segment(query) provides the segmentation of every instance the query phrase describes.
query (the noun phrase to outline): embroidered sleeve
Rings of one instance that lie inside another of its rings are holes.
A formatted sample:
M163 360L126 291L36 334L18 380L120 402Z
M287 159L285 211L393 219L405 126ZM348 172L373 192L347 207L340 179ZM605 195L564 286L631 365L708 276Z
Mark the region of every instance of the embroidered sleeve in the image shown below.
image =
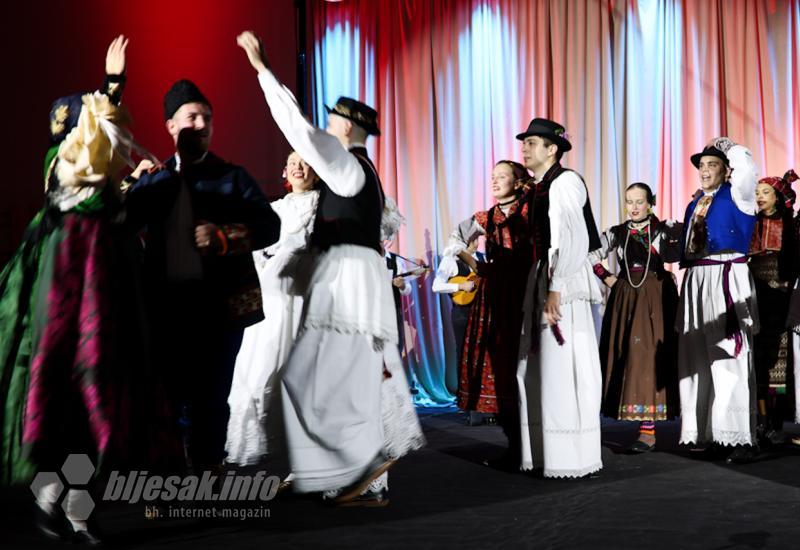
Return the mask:
M222 249L219 251L220 255L227 255L248 253L252 251L252 247L251 232L245 224L232 223L220 225L219 229L224 237L224 243Z
M102 87L100 89L100 93L106 95L114 105L120 105L122 94L125 86L126 78L124 74L116 75L110 75L106 74Z
M616 246L616 241L615 234L612 229L608 229L600 235L601 247L589 253L589 260L593 266L593 270L596 276L603 280L612 275L602 264L602 260L606 259Z
M604 267L602 263L597 263L593 265L593 270L595 274L601 281L605 281L607 278L612 276L613 274Z

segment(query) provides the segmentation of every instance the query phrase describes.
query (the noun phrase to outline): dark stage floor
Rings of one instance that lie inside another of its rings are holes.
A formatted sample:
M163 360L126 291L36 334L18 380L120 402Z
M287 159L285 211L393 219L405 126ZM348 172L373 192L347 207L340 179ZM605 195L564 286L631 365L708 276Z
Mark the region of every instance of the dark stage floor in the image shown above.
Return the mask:
M391 474L391 504L385 509L331 509L309 499L292 499L268 503L270 518L246 520L198 519L145 519L143 504L114 504L95 513L107 533L107 546L121 548L216 549L305 547L356 548L679 548L725 549L800 548L800 451L785 449L765 452L758 462L744 466L727 466L723 460L697 460L677 447L677 421L659 426L659 451L638 457L619 453L637 436L634 424L606 422L603 431L605 468L597 480L548 480L494 470L481 465L483 459L501 453L503 437L498 426L466 427L462 413L424 413L423 420L429 445L396 465ZM32 494L26 489L3 490L0 514L0 549L59 548L65 544L43 542L28 523Z

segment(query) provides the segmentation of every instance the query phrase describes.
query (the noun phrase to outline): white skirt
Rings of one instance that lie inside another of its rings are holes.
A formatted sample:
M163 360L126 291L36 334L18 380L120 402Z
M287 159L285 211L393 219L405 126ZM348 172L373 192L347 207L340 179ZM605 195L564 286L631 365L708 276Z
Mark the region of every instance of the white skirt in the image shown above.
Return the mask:
M724 265L719 265L694 267L686 270L683 283L676 320L676 329L679 334L700 330L706 333L709 338L718 339L725 336L725 319L726 305L723 291L724 279ZM741 330L750 329L754 335L758 331L758 318L753 279L746 263L731 264L728 284ZM717 254L707 258L719 261L733 260L742 254Z
M387 268L384 258L375 250L365 247L353 245L336 245L319 256L311 279L302 327L329 330L347 334L367 334L392 345L398 342L397 324L391 286L387 278Z
M386 371L381 386L381 413L383 425L384 439L383 455L387 458L398 459L412 451L422 448L425 444L425 440L413 402L408 382L397 346L388 344L384 349L384 367Z
M558 343L552 330L540 318L538 323L533 323L535 273L533 268L529 277L524 308L525 314L521 336L517 379L520 396L521 469L528 470L541 466L545 477L580 477L602 469L601 448L600 411L602 379L591 301L572 298L568 304L562 301L559 328L564 341L562 346ZM538 339L538 350L531 352L531 339L535 335Z
M305 265L306 272L310 263L304 260L305 253L293 254L277 254L269 260L256 262L260 282L265 319L245 329L241 346L236 359L231 389L228 399L230 410L226 442L227 462L242 465L256 464L270 451L281 431L269 428L280 420L268 418L270 414L280 414L279 408L271 412L271 398L276 387L278 372L287 359L298 329L302 311L303 299L297 292L297 282L309 277L298 272L298 266Z
M679 337L679 388L681 403L681 430L680 443L685 444L712 441L725 445L741 445L753 443L756 415L755 377L752 354L752 336L758 329L757 303L751 275L747 263L731 264L728 282L742 340L742 349L736 355L734 339L726 337L726 304L723 289L725 278L723 265L699 266L688 269L684 278L676 324ZM719 254L710 258L720 261L734 259L741 254Z

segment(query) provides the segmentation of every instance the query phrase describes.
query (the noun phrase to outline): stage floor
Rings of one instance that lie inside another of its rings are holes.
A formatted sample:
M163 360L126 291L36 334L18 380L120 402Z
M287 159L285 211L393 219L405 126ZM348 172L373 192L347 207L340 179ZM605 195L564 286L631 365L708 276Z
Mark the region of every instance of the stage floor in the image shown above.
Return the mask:
M390 473L390 506L376 509L332 509L310 499L293 498L267 503L270 518L246 520L198 519L144 519L144 504L113 504L97 511L97 519L105 530L108 547L181 549L368 548L532 548L595 549L646 548L751 549L800 547L800 451L788 448L765 452L758 462L744 466L727 466L723 459L700 461L677 447L678 422L659 423L659 451L635 457L620 452L637 437L634 423L603 422L603 467L600 478L581 480L547 480L518 473L508 473L483 466L481 460L501 453L504 439L499 426L466 426L463 414L456 412L426 412L422 416L429 446L400 461ZM43 542L30 524L31 494L27 489L2 489L0 516L0 549L61 548L62 544ZM798 426L786 425L790 432L797 433Z

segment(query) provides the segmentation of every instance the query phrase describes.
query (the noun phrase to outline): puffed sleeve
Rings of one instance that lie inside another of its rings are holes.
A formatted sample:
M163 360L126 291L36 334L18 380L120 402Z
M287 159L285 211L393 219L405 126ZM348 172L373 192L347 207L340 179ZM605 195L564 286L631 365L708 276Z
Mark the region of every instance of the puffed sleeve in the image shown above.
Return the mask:
M551 244L548 254L551 272L550 291L563 292L568 278L582 268L587 261L587 254L589 239L583 212L583 206L588 198L585 186L580 178L572 172L567 171L553 181L550 190L549 216L551 227Z

